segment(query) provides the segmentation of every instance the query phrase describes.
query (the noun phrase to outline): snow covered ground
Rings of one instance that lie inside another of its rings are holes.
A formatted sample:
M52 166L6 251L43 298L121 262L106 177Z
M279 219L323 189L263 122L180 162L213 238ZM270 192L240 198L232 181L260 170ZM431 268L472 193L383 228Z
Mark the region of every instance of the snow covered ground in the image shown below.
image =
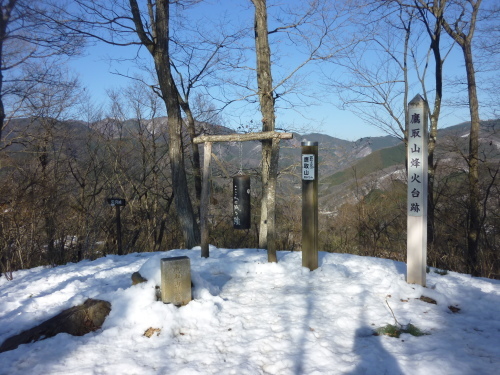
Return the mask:
M199 249L114 256L51 268L38 268L15 272L13 282L0 277L0 342L90 298L104 299L112 303L112 310L101 330L79 337L62 334L0 354L0 374L183 374L426 374L500 374L500 282L451 272L445 275L429 272L427 288L405 284L405 264L387 260L341 254L320 253L320 267L313 272L301 267L301 252L278 252L278 264L268 264L266 251L251 249L219 249L212 247L210 259L201 258ZM155 300L155 285L160 283L160 258L182 255L190 256L194 300L180 309ZM400 324L411 323L429 334L419 337L403 334L399 338L372 335L374 329L395 323L393 313ZM131 274L139 270L148 281L131 287ZM149 338L143 335L148 328L161 329ZM438 304L430 304L419 299L422 295L433 298ZM460 311L454 314L448 306L458 307Z

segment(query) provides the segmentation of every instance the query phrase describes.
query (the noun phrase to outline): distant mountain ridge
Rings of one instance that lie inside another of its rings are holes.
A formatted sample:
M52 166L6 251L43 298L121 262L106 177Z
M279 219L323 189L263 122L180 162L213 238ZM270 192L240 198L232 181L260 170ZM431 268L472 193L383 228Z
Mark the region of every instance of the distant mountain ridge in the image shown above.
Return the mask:
M333 212L341 203L355 199L353 190L355 185L357 189L361 189L361 195L369 194L370 189L383 187L384 181L389 177L400 180L405 182L406 177L405 166L405 145L401 142L396 145L388 147L384 147L374 150L368 155L357 160L353 160L349 166L331 174L324 174L321 180L320 202L326 211ZM470 130L470 121L438 130L437 143L435 154L436 160L447 162L454 158L463 163L459 154L467 155L468 145L468 138ZM500 162L500 120L481 121L480 134L480 145L483 155L487 155L491 162ZM381 137L376 137L373 142L379 142Z
M327 206L334 205L342 196L338 191L349 191L354 179L360 181L365 180L373 182L389 173L394 173L404 168L405 156L405 147L401 140L392 136L386 136L361 138L356 141L348 141L315 132L307 134L294 133L293 139L280 142L280 170L292 169L297 177L299 173L298 168L301 142L305 140L319 143L320 183L320 195ZM114 119L107 119L98 123L88 124L82 121L49 121L45 123L31 119L17 119L11 121L4 131L7 142L13 141L17 142L6 149L9 154L21 150L26 141L40 136L47 131L55 133L59 142L62 146L65 142L78 154L79 140L94 133L101 133L112 139L118 135L131 139L139 134L140 127L137 120L132 119L121 122ZM225 164L229 174L235 174L239 170L258 170L261 160L261 145L259 141L218 143L213 146L213 153ZM436 155L442 158L447 152L447 148L458 147L467 148L467 137L469 133L470 123L467 122L439 130ZM482 121L480 135L482 144L495 146L500 150L500 120ZM227 127L199 122L199 132L206 134L232 134L234 130ZM165 117L143 122L143 127L167 134ZM163 142L167 140L165 136Z

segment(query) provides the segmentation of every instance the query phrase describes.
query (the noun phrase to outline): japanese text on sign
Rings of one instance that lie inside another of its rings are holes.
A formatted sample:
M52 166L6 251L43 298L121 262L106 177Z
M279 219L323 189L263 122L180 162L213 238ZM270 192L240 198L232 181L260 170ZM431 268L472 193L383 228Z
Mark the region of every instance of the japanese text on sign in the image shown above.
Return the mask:
M423 154L425 149L423 142L425 142L424 136L425 132L424 127L423 110L419 108L415 108L409 110L409 117L410 119L408 135L408 215L413 216L422 216L423 212L424 200L428 198L423 194L424 189L423 185L424 181L424 173L428 173L424 169L424 158L428 156Z
M241 225L240 215L241 209L239 205L239 203L238 190L236 185L234 185L233 188L233 225L237 226Z
M112 207L117 206L125 206L126 202L125 199L119 198L110 198L109 197L108 202Z
M302 180L314 180L315 176L314 169L315 171L315 155L313 154L302 154Z

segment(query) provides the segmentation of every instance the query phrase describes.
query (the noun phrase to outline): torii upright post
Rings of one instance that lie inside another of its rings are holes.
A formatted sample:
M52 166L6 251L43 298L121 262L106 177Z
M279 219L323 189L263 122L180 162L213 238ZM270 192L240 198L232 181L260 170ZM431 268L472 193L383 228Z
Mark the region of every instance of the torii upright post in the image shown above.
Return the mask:
M208 217L208 213L210 194L210 171L212 143L210 142L205 142L204 147L203 181L202 186L202 193L200 205L200 217L201 239L201 256L205 258L209 258L209 240Z
M424 286L426 285L427 248L427 213L428 191L428 154L427 150L428 146L427 125L427 107L425 101L418 93L408 104L408 127L407 132L408 136L407 157L408 184L407 201L407 282Z

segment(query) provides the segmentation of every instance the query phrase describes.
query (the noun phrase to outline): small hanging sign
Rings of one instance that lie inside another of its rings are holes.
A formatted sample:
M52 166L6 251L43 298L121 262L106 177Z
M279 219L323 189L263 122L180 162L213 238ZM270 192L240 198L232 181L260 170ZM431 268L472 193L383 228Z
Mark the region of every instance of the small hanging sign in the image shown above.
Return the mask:
M113 207L116 206L125 206L126 204L126 203L125 199L121 198L108 198L107 200L109 205Z
M233 229L250 229L251 225L250 198L250 176L246 175L240 175L233 177Z
M315 174L314 172L315 168L315 155L313 154L302 154L302 180L310 180L310 181L314 180Z

